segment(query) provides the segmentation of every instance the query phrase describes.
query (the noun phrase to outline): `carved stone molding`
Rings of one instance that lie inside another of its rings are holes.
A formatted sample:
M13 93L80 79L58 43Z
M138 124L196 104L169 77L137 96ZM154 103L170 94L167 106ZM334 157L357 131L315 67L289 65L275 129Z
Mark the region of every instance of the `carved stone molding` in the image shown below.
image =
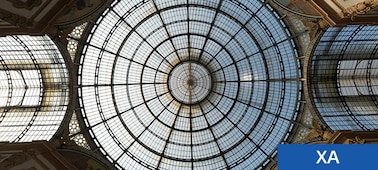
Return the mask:
M328 143L337 144L370 144L374 143L377 144L378 142L378 130L366 131L356 131L342 130L340 131L336 131L334 134L328 142Z
M314 142L317 141L326 141L330 139L332 137L333 133L326 128L326 127L321 124L315 119L313 117L312 124L313 128L310 128L310 132L305 138L306 140Z
M348 143L351 144L365 144L366 142L366 140L364 139L362 139L357 136L356 136L352 139L348 139Z
M24 27L30 26L33 25L32 21L31 21L26 18L22 16L17 15L7 11L3 10L0 9L0 19L9 23L13 25L13 26Z
M84 168L76 168L64 157L47 141L35 141L33 142L28 142L12 143L0 142L0 155L3 159L0 163L0 170L19 169L29 170L46 169L86 169Z
M14 153L9 156L1 162L0 163L0 168L3 169L9 169L28 160L29 159L31 159L28 156L21 152L17 152L19 153Z
M26 34L33 35L56 34L59 30L57 24L67 11L73 7L79 0L3 0L4 2L3 8L0 8L0 36L12 34ZM72 16L67 16L68 20L72 19ZM82 0L80 2L86 2L89 0ZM99 0L102 2L108 0ZM109 1L114 2L110 0Z
M24 1L20 0L7 0L10 1L13 5L14 7L18 8L22 8L30 10L37 6L41 5L42 1L43 0L25 0L27 1L23 0Z
M378 0L366 0L366 1L358 3L355 5L346 9L344 12L344 16L345 16L352 19L350 20L354 20L357 15L361 15L365 14L375 7L378 6Z

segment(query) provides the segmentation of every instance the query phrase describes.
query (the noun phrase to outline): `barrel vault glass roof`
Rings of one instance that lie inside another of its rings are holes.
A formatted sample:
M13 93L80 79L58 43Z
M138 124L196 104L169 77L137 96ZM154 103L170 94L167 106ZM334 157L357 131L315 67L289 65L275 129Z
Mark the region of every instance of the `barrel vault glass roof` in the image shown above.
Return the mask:
M67 110L69 89L69 82L67 70L62 55L53 41L47 36L37 36L20 35L16 36L8 36L0 37L0 133L0 142L30 142L34 140L50 140L59 128Z
M81 112L94 143L105 156L119 168L148 169L259 169L268 163L276 154L277 144L284 142L288 137L298 113L301 87L299 66L296 49L289 30L272 7L262 1L236 0L205 1L201 0L129 0L113 2L91 27L81 54L79 73L79 92Z
M311 63L311 89L315 104L320 114L329 127L335 130L373 130L378 128L377 118L378 114L378 97L377 99L378 90L378 26L371 26L360 25L358 26L336 27L328 28L317 44L314 50Z

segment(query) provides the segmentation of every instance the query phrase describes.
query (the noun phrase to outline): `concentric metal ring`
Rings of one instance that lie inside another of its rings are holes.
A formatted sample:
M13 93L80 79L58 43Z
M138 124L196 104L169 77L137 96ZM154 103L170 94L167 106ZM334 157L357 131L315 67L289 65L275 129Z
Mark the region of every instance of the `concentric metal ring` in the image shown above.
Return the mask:
M179 102L190 105L197 104L205 99L209 94L211 90L212 86L212 79L208 70L203 66L196 62L188 61L179 64L173 68L169 75L168 80L168 87L170 92L175 99Z

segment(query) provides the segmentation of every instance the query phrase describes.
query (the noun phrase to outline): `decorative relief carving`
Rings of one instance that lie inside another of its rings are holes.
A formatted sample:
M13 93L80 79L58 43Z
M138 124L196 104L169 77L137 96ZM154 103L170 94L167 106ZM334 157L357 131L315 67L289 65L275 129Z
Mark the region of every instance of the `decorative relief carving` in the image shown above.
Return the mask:
M348 139L348 143L351 144L365 144L366 142L366 140L364 139L362 139L357 136L354 136L356 137L352 139Z
M11 156L13 155L10 153L6 154L2 153L1 155L0 153L0 164L2 162Z
M32 26L33 25L32 21L31 21L26 18L12 13L7 11L3 10L0 9L0 19L9 23L15 26L22 27Z
M1 162L0 163L0 169L9 169L24 162L29 159L28 156L23 153L15 153L10 156L9 156Z
M310 22L304 22L304 24L307 28L308 33L309 31L310 38L311 40L315 38L316 34L320 31L320 26L317 22L313 22L309 21Z
M366 1L358 3L355 5L346 9L344 12L344 16L345 16L352 19L350 20L354 20L354 18L358 15L365 14L375 7L378 6L378 0L366 0Z
M18 8L22 8L30 10L37 6L41 5L42 0L7 0L10 1L13 5L14 7Z
M320 141L324 141L329 140L332 136L332 132L329 131L326 127L322 125L315 119L313 119L312 122L312 126L314 127L309 129L311 130L310 132L305 138L306 140L311 141L317 140Z
M92 15L96 13L99 9L103 8L108 2L108 0L79 0L70 8L57 20L55 21L56 25L69 25L71 24L75 26L80 24L88 20L84 18L88 17L92 17Z

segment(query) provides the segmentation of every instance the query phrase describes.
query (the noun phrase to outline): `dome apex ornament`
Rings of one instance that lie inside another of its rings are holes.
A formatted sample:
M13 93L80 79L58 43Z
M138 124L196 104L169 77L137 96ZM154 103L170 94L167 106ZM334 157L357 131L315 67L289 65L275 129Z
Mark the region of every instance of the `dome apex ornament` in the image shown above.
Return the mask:
M176 66L173 69L169 75L168 82L168 87L170 92L175 99L179 102L189 105L195 104L199 103L207 97L211 91L212 85L212 79L210 74L208 70L202 65L196 62L188 61L186 62L180 63Z

